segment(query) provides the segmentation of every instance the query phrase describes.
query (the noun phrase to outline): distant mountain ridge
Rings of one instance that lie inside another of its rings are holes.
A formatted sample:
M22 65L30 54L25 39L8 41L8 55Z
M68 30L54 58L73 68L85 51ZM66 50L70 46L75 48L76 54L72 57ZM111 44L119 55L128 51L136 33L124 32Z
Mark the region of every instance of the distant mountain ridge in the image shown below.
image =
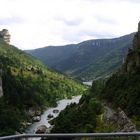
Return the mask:
M74 77L81 80L91 80L101 76L106 76L108 75L115 70L121 65L122 61L128 50L129 47L130 49L132 45L132 41L135 33L131 33L131 34L123 36L118 38L108 39L98 39L85 41L77 44L73 44L61 46L50 46L33 50L31 50L25 51L32 55L40 60L49 67L56 70Z

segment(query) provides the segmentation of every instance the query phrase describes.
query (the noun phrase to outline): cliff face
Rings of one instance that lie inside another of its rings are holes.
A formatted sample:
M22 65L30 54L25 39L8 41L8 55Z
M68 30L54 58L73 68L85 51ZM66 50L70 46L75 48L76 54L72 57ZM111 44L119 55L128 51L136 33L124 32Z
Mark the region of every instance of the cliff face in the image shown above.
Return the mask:
M138 118L140 118L140 22L138 25L138 31L135 35L133 41L132 49L129 49L129 51L126 57L122 66L119 71L115 74L114 74L108 79L102 92L102 96L104 100L105 98L107 101L112 103L112 106L117 107L115 108L119 107L125 111L128 116L135 116Z
M8 44L10 44L10 39L11 37L8 30L6 29L2 29L4 30L0 31L0 38L1 38Z
M4 96L3 95L2 82L1 76L0 78L0 97Z
M11 35L10 35L8 30L6 29L2 29L4 30L0 31L0 39L1 39L7 43L8 44L10 44L10 41ZM1 68L0 71L0 97L4 96L3 95L2 81L2 76L1 78L2 72Z
M122 74L127 73L135 73L138 69L140 66L140 23L139 21L138 27L138 31L135 35L133 41L133 48L131 49L129 49L127 56L124 61L124 63L122 67L121 72Z
M1 76L2 74L2 70L0 68L0 97L4 96L3 95L3 91L2 84L2 80Z

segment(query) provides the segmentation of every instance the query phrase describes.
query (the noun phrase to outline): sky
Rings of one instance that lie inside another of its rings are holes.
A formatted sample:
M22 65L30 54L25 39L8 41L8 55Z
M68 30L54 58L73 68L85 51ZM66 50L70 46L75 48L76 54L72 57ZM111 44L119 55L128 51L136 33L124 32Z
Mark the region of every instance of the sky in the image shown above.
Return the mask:
M0 31L4 28L8 29L11 35L11 44L23 50L32 49L53 45L61 45L77 43L81 42L85 40L93 39L108 38L112 38L117 37L131 33L137 31L137 25L140 20L140 0L0 0Z

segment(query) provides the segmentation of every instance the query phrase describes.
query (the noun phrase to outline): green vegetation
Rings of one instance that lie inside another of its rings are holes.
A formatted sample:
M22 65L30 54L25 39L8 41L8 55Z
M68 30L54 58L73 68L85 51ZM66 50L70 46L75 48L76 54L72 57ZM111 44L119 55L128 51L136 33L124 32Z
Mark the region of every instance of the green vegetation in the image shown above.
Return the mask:
M140 70L139 72L140 67L136 67L138 68L133 69L133 73L128 73L122 74L119 72L118 72L110 77L107 81L102 91L99 95L100 99L105 100L112 105L113 108L117 108L119 107L123 110L124 110L127 115L127 116L131 118L134 124L136 124L137 130L140 130L140 94ZM135 74L134 72L135 70Z
M103 80L94 81L91 88L87 93L83 95L78 105L74 104L72 104L65 109L65 110L60 113L59 117L58 117L51 122L55 125L51 132L59 133L62 132L66 133L70 132L114 132L118 131L119 128L118 128L117 124L113 124L108 122L105 114L105 108L103 108L100 102L104 103L105 102L110 103L114 109L120 107L125 111L125 112L132 120L136 125L138 131L140 128L140 96L140 75L139 68L137 68L136 73L130 74L121 74L118 72L110 77L110 78Z
M139 103L140 99L140 75L139 66L132 71L136 73L129 73L121 74L120 71L114 74L109 78L105 80L100 80L93 82L93 84L91 88L92 96L93 97L95 97L104 102L104 101L112 105L112 108L117 109L119 106L122 110L126 111L125 112L132 120L137 127L137 131L138 130L140 129L140 101ZM104 128L105 125L106 127L106 122L104 121L99 121L98 124L99 130L103 131L105 131L100 128ZM114 126L109 126L109 124L107 124L109 129L115 130Z
M0 98L0 136L5 135L14 134L16 130L17 131L20 131L21 125L23 121L28 121L26 120L30 118L28 117L26 112L31 108L37 109L39 108L40 110L47 106L52 106L56 105L56 101L63 98L69 98L73 96L73 95L77 95L82 94L85 89L85 87L78 83L70 79L66 78L66 77L55 72L50 71L43 65L37 60L23 52L24 51L19 50L13 46L8 45L2 41L0 39L0 69L2 69L2 73L1 75L3 83L3 86L4 96Z
M74 44L63 46L51 46L34 50L32 50L26 51L29 53L34 56L38 58L45 64L51 68L55 69L71 76L77 79L84 81L91 80L100 77L105 77L109 75L113 72L117 70L121 65L124 57L127 53L128 49L132 47L132 42L134 35L134 33L127 35L118 38L110 39L104 39L90 40L82 42L78 44Z
M129 50L128 54L122 66L119 70L106 80L102 80L94 81L90 90L87 94L83 95L78 105L72 104L66 108L63 112L60 113L59 117L58 117L51 122L55 125L51 132L58 132L56 133L63 132L65 133L70 132L107 132L118 131L118 124L111 123L107 122L106 118L105 117L105 109L104 107L104 112L101 104L98 100L102 101L102 103L106 103L112 105L112 108L121 108L132 120L136 125L138 131L140 128L140 73L140 55L139 50L140 46L139 42L140 38L140 33L138 32L135 37L133 42L133 49ZM106 70L105 66L104 64L109 64L113 69L112 60L114 60L115 64L117 64L120 53L119 52L122 46L122 45L127 46L128 41L126 40L122 44L118 44L119 46L108 54L109 57L104 57L104 60L102 58L97 61L97 63L99 62L103 62L102 64L102 70ZM101 71L96 70L97 66L93 69L97 71L97 73ZM106 67L110 69L111 71L111 67ZM108 63L104 63L104 61L106 61ZM115 51L118 50L118 52ZM116 58L114 57L117 56ZM111 60L109 59L112 58Z
M111 102L114 107L120 107L130 116L135 116L140 117L140 93L140 74L136 73L138 74L123 74L119 75L115 74L108 80L104 89L101 96L109 102Z
M101 103L97 100L95 98L91 98L90 94L84 94L80 100L79 104L78 105L74 104L69 105L65 110L60 113L60 115L51 122L54 126L51 132L54 133L77 133L84 132L88 133L91 132L95 132L95 131L97 124L97 120L98 116L102 113L103 109Z

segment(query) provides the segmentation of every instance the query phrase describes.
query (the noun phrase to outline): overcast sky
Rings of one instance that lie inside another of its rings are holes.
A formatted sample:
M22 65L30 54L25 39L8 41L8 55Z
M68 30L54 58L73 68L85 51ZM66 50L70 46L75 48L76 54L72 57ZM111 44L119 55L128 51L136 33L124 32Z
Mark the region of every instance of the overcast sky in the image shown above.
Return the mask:
M0 31L4 28L8 29L11 35L11 43L21 49L30 49L42 47L50 45L61 45L73 43L77 43L88 39L107 38L118 37L122 35L128 34L137 30L137 25L140 19L140 0L0 0Z

